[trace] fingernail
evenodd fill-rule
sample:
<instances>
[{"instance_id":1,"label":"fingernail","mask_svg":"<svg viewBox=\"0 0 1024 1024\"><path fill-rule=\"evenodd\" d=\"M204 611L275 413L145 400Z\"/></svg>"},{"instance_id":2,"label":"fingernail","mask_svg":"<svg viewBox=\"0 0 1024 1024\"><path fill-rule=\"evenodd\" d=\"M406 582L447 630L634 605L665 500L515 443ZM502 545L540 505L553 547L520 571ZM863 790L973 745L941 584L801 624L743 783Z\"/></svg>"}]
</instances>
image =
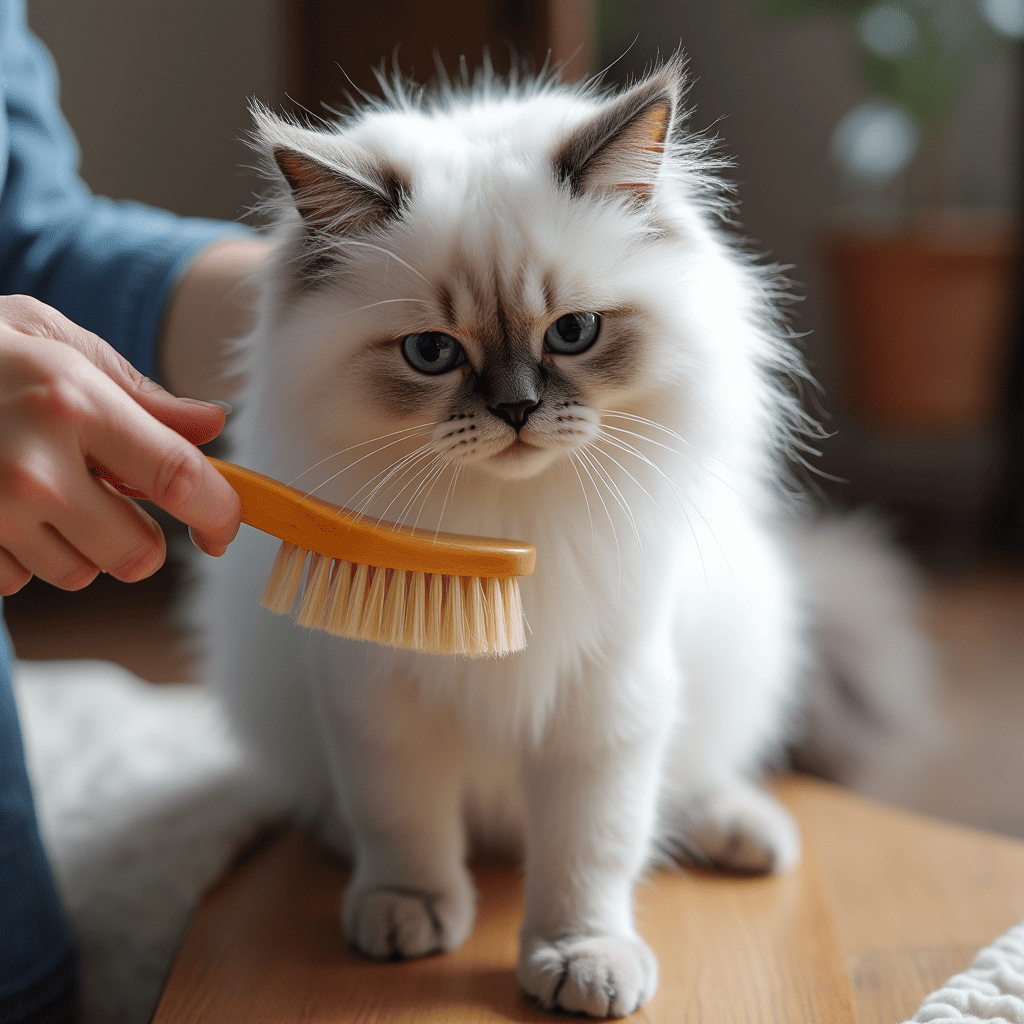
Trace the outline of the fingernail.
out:
<instances>
[{"instance_id":1,"label":"fingernail","mask_svg":"<svg viewBox=\"0 0 1024 1024\"><path fill-rule=\"evenodd\" d=\"M204 553L213 557L221 557L227 550L227 546L207 546L206 542L199 537L190 526L189 531L189 536L193 544Z\"/></svg>"},{"instance_id":2,"label":"fingernail","mask_svg":"<svg viewBox=\"0 0 1024 1024\"><path fill-rule=\"evenodd\" d=\"M231 414L233 410L232 406L228 403L221 400L212 400L206 401L189 398L179 398L179 401L190 404L209 406L214 406L220 409L227 415Z\"/></svg>"}]
</instances>

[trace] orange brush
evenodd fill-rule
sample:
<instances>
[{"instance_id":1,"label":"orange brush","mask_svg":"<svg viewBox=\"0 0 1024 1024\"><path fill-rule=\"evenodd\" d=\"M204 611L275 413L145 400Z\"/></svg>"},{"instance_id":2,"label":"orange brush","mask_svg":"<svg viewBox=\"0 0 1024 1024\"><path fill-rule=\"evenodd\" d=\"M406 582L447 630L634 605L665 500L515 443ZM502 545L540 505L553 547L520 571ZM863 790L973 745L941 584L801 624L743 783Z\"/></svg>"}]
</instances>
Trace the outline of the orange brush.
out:
<instances>
[{"instance_id":1,"label":"orange brush","mask_svg":"<svg viewBox=\"0 0 1024 1024\"><path fill-rule=\"evenodd\" d=\"M525 648L524 618L517 578L534 572L536 549L529 543L411 529L363 515L308 495L251 470L210 457L211 464L228 480L241 499L243 522L283 541L260 601L272 612L293 614L298 625L325 630L339 636L370 640L387 646L470 657L505 655ZM146 498L94 464L90 470L130 497Z\"/></svg>"}]
</instances>

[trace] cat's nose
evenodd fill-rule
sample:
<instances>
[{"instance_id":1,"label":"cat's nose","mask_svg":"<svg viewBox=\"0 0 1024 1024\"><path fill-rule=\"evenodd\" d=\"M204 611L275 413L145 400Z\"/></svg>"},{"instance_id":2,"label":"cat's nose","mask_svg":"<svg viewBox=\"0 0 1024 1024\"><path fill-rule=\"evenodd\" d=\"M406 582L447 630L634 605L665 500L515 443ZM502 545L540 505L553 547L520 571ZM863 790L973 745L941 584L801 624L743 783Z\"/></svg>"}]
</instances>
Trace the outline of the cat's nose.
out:
<instances>
[{"instance_id":1,"label":"cat's nose","mask_svg":"<svg viewBox=\"0 0 1024 1024\"><path fill-rule=\"evenodd\" d=\"M522 429L531 413L540 405L540 400L530 400L514 403L502 403L488 407L491 412L511 425L517 432Z\"/></svg>"}]
</instances>

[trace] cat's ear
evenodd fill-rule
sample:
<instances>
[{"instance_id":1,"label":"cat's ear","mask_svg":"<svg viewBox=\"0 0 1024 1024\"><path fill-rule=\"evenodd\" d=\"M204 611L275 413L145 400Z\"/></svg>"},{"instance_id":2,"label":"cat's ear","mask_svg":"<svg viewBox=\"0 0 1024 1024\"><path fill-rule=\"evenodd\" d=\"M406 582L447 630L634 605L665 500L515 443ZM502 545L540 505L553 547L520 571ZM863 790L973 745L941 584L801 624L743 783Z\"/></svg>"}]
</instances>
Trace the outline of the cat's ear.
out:
<instances>
[{"instance_id":1,"label":"cat's ear","mask_svg":"<svg viewBox=\"0 0 1024 1024\"><path fill-rule=\"evenodd\" d=\"M642 202L648 200L652 194L683 88L683 67L681 59L674 58L649 78L603 106L591 119L574 129L561 145L554 157L555 172L559 182L575 196L626 191Z\"/></svg>"},{"instance_id":2,"label":"cat's ear","mask_svg":"<svg viewBox=\"0 0 1024 1024\"><path fill-rule=\"evenodd\" d=\"M304 221L312 228L343 235L363 232L381 226L401 216L407 193L407 186L395 170L362 154L348 153L344 166L329 164L301 150L279 144L272 147L271 154L291 192L293 201Z\"/></svg>"},{"instance_id":3,"label":"cat's ear","mask_svg":"<svg viewBox=\"0 0 1024 1024\"><path fill-rule=\"evenodd\" d=\"M266 173L278 180L308 227L319 233L350 234L373 229L401 216L407 199L409 186L400 173L384 161L328 131L314 131L279 116L255 100L250 107L255 127L252 144L266 162Z\"/></svg>"}]
</instances>

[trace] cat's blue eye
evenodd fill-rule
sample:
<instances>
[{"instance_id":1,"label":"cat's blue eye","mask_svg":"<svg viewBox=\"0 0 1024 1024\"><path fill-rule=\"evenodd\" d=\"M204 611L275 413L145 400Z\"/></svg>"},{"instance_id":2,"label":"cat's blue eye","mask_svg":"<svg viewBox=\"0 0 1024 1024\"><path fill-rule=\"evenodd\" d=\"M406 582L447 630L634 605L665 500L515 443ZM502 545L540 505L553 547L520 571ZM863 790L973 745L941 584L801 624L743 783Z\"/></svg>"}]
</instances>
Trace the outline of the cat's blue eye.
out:
<instances>
[{"instance_id":1,"label":"cat's blue eye","mask_svg":"<svg viewBox=\"0 0 1024 1024\"><path fill-rule=\"evenodd\" d=\"M406 360L414 369L425 374L435 375L444 373L466 361L464 351L460 343L449 335L438 332L425 332L407 335L402 342L402 351Z\"/></svg>"},{"instance_id":2,"label":"cat's blue eye","mask_svg":"<svg viewBox=\"0 0 1024 1024\"><path fill-rule=\"evenodd\" d=\"M585 351L596 341L600 328L600 318L597 314L584 312L566 314L554 322L545 333L545 346L549 351L565 354L576 354Z\"/></svg>"}]
</instances>

